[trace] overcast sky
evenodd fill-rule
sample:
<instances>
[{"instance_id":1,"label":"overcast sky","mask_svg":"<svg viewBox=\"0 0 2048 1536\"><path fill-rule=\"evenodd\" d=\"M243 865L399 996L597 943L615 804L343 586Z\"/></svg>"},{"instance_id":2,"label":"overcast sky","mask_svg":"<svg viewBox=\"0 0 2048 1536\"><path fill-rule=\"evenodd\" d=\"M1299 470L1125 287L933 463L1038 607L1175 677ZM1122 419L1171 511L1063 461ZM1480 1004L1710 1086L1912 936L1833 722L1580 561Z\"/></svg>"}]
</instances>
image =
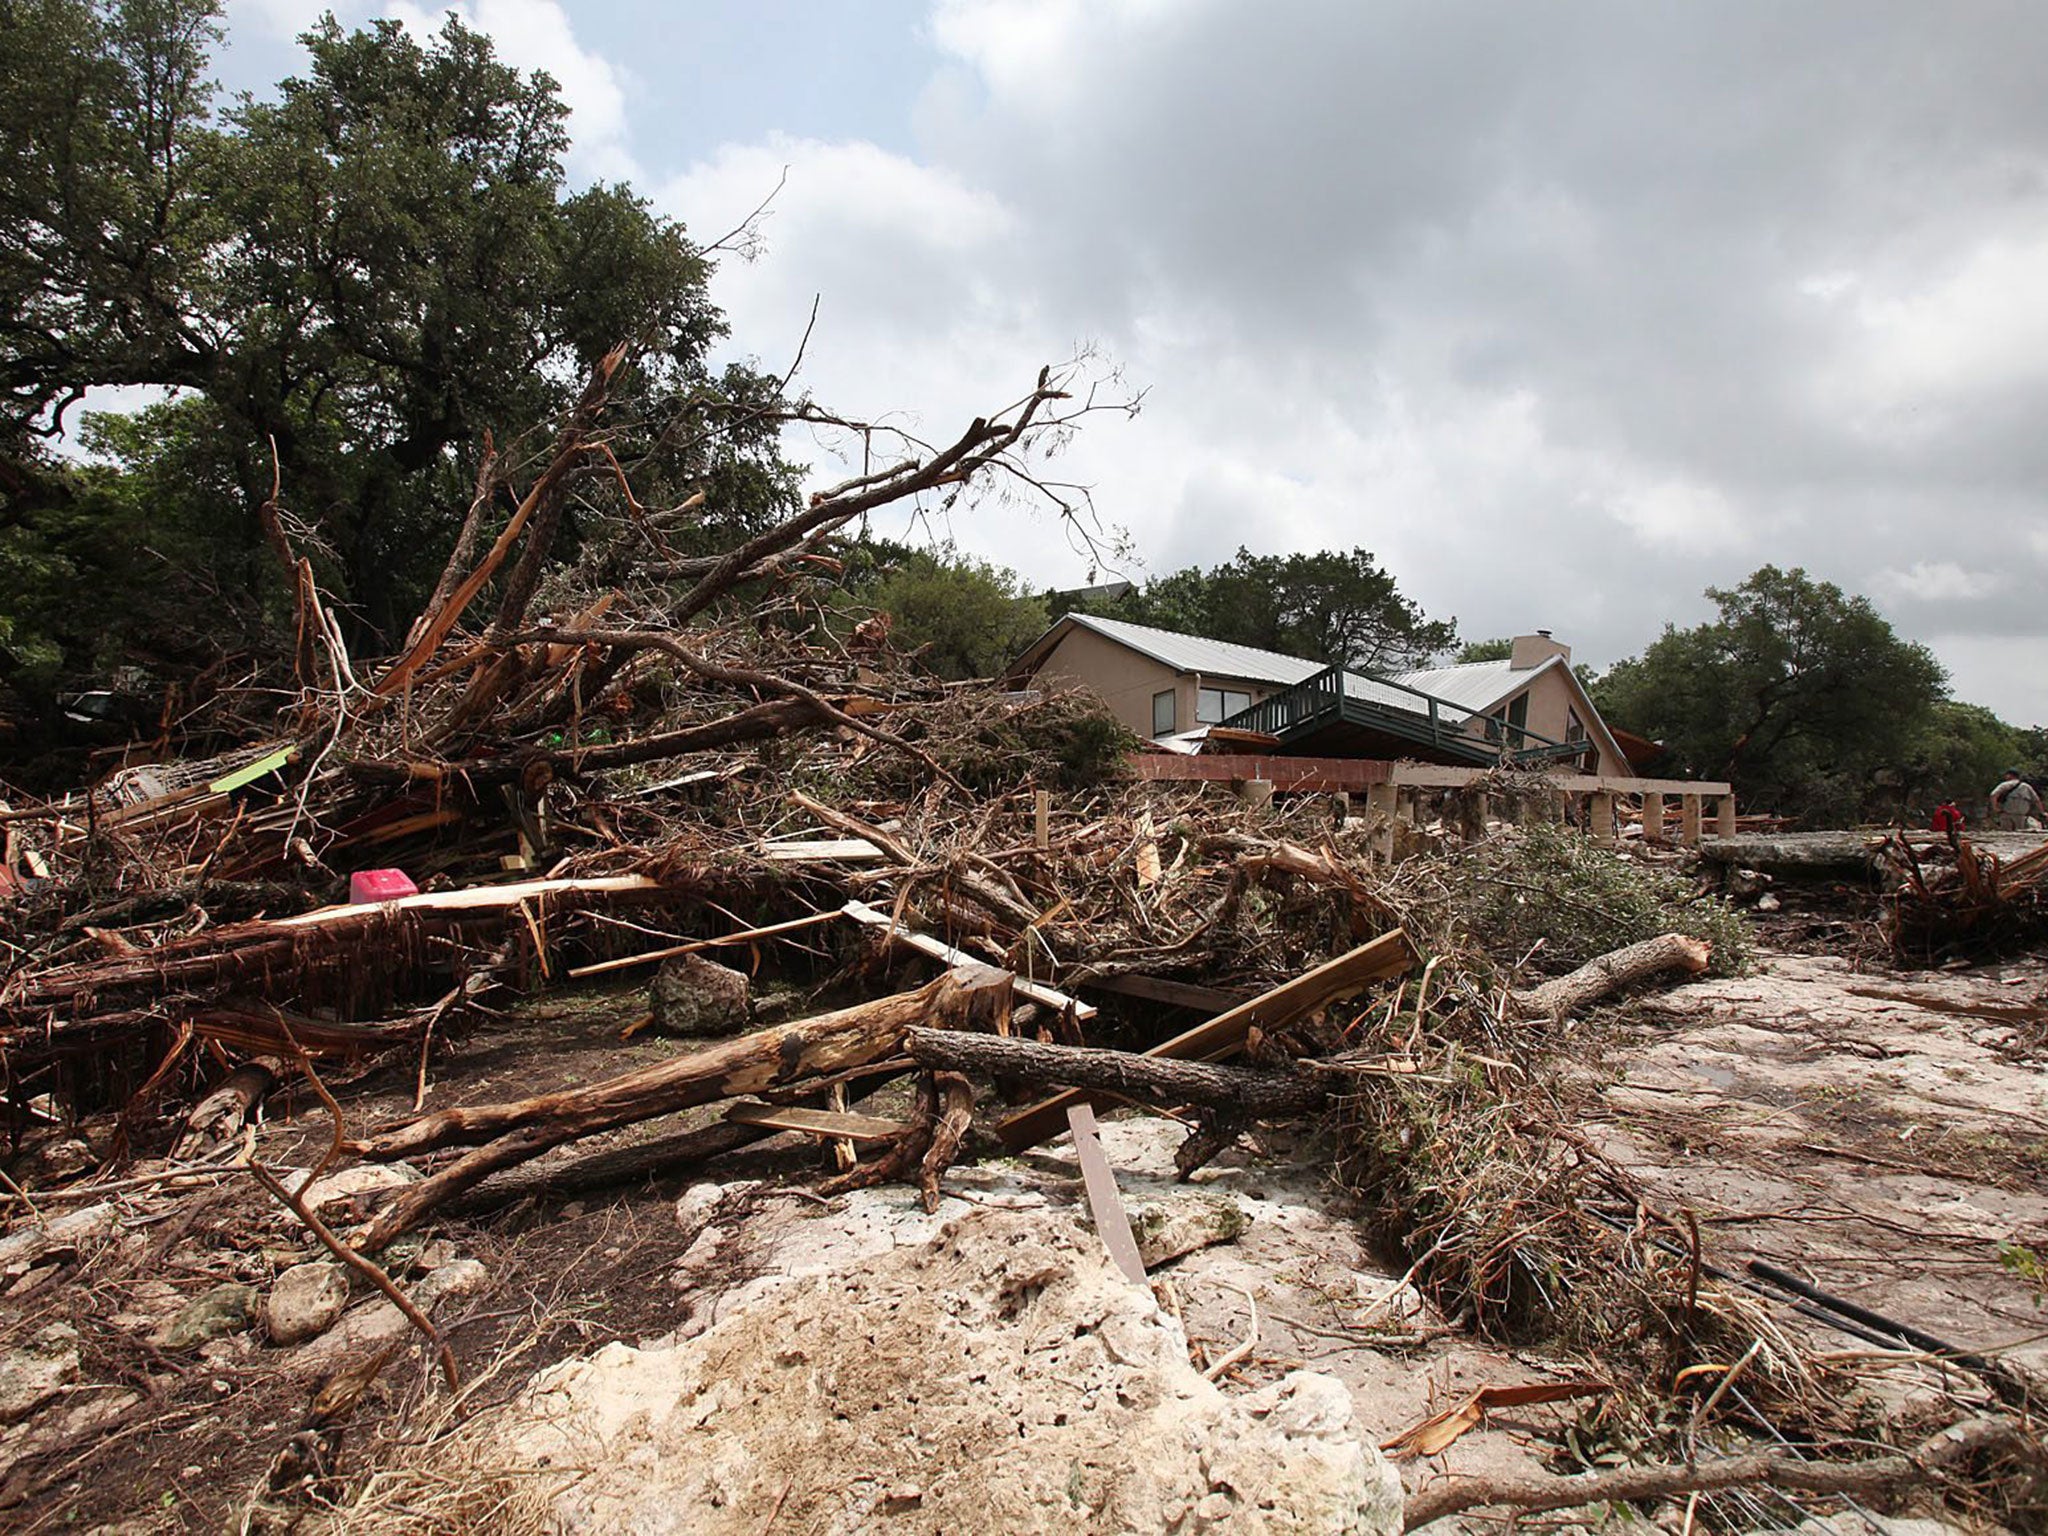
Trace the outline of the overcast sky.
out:
<instances>
[{"instance_id":1,"label":"overcast sky","mask_svg":"<svg viewBox=\"0 0 2048 1536\"><path fill-rule=\"evenodd\" d=\"M1701 591L1774 561L1870 595L1904 634L1932 645L1964 696L2021 723L2048 722L2048 8L2037 4L1499 3L1237 0L729 0L699 4L471 0L459 9L516 63L553 72L573 107L577 175L627 178L706 240L736 224L789 171L754 262L726 261L713 284L741 352L786 367L817 294L822 300L801 380L835 410L895 417L936 438L1021 392L1040 365L1095 347L1146 397L1138 419L1100 418L1063 454L1059 474L1090 485L1103 522L1129 530L1145 574L1255 553L1367 546L1427 610L1474 638L1547 627L1602 665L1713 611ZM1056 520L1002 507L954 514L958 543L1053 586L1089 578ZM252 87L297 66L289 38L321 8L291 0L232 0L228 84ZM431 23L433 6L340 4L344 22L384 10Z\"/></svg>"}]
</instances>

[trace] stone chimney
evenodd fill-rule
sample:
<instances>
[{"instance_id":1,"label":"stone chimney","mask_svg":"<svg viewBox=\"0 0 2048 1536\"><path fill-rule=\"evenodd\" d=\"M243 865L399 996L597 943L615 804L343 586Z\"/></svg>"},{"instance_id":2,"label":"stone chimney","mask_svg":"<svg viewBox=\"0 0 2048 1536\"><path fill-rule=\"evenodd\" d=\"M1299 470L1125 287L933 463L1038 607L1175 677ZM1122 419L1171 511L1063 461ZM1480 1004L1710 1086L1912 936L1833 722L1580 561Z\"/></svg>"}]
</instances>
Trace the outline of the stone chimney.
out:
<instances>
[{"instance_id":1,"label":"stone chimney","mask_svg":"<svg viewBox=\"0 0 2048 1536\"><path fill-rule=\"evenodd\" d=\"M1571 655L1570 647L1555 640L1549 630L1539 630L1535 634L1517 636L1513 639L1510 664L1512 670L1532 670L1554 656L1561 657L1568 666Z\"/></svg>"}]
</instances>

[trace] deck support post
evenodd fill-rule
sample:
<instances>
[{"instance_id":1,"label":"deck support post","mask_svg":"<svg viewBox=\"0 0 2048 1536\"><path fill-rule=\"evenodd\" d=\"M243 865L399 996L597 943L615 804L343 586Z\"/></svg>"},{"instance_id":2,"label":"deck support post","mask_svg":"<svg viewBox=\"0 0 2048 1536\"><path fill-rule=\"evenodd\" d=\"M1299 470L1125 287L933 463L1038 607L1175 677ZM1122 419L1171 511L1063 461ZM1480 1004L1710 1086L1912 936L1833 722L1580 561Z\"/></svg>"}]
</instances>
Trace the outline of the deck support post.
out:
<instances>
[{"instance_id":1,"label":"deck support post","mask_svg":"<svg viewBox=\"0 0 2048 1536\"><path fill-rule=\"evenodd\" d=\"M1735 796L1731 793L1719 797L1714 823L1714 836L1732 839L1737 833L1736 808Z\"/></svg>"},{"instance_id":2,"label":"deck support post","mask_svg":"<svg viewBox=\"0 0 2048 1536\"><path fill-rule=\"evenodd\" d=\"M1588 796L1589 833L1600 846L1613 846L1617 840L1615 812L1615 797L1611 791L1599 790Z\"/></svg>"},{"instance_id":3,"label":"deck support post","mask_svg":"<svg viewBox=\"0 0 2048 1536\"><path fill-rule=\"evenodd\" d=\"M1641 826L1643 838L1647 841L1663 841L1665 798L1661 792L1644 792L1642 799Z\"/></svg>"},{"instance_id":4,"label":"deck support post","mask_svg":"<svg viewBox=\"0 0 2048 1536\"><path fill-rule=\"evenodd\" d=\"M1372 820L1372 827L1370 847L1374 858L1384 863L1391 863L1394 850L1394 820L1398 812L1398 795L1395 785L1380 781L1369 786L1367 792L1368 810Z\"/></svg>"},{"instance_id":5,"label":"deck support post","mask_svg":"<svg viewBox=\"0 0 2048 1536\"><path fill-rule=\"evenodd\" d=\"M1681 797L1681 843L1687 847L1697 847L1700 842L1702 797L1692 794L1686 794Z\"/></svg>"}]
</instances>

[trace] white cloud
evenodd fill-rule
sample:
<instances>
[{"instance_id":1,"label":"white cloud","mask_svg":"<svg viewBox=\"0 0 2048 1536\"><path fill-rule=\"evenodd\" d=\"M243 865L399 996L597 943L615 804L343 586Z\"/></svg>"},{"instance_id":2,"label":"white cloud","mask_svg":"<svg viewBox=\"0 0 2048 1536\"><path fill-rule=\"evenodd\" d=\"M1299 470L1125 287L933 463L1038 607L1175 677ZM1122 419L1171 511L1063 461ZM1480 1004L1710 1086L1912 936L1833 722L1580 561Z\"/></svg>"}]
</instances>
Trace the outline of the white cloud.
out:
<instances>
[{"instance_id":1,"label":"white cloud","mask_svg":"<svg viewBox=\"0 0 2048 1536\"><path fill-rule=\"evenodd\" d=\"M1861 285L1850 308L1850 327L1830 385L1871 431L1953 432L1959 415L2021 396L2035 397L2048 382L2048 228L2038 228L2023 239L2000 238L1958 251L1946 270L1927 278L1903 273L1883 290Z\"/></svg>"},{"instance_id":2,"label":"white cloud","mask_svg":"<svg viewBox=\"0 0 2048 1536\"><path fill-rule=\"evenodd\" d=\"M2003 585L2003 578L1993 573L1969 570L1952 561L1917 561L1905 569L1887 568L1878 572L1871 582L1877 595L1895 600L1923 603L1974 599L1987 596Z\"/></svg>"},{"instance_id":3,"label":"white cloud","mask_svg":"<svg viewBox=\"0 0 2048 1536\"><path fill-rule=\"evenodd\" d=\"M1225 559L1240 542L1270 552L1363 544L1429 609L1482 636L1550 624L1597 664L1708 615L1702 587L1734 584L1767 559L1898 603L2011 662L1956 674L1963 693L2013 713L2044 596L2027 555L2047 559L2048 109L2031 64L2048 44L2048 10L2009 9L1977 28L1902 9L1874 28L1851 0L1699 7L1503 7L1453 0L1235 6L1216 0L934 0L923 33L941 57L917 109L915 153L789 136L730 144L658 184L657 201L705 237L723 233L790 171L757 263L726 259L713 284L740 349L783 368L822 294L802 381L825 403L939 436L1020 392L1040 364L1097 342L1150 393L1141 419L1091 426L1062 461L1157 569ZM571 89L581 153L624 155L623 75L600 59L578 73L573 28L548 0L464 0L518 61L546 64ZM1041 582L1078 580L1087 564L1040 519L963 512L952 532Z\"/></svg>"},{"instance_id":4,"label":"white cloud","mask_svg":"<svg viewBox=\"0 0 2048 1536\"><path fill-rule=\"evenodd\" d=\"M2048 726L2048 670L2040 659L2048 654L2048 631L2040 631L2012 638L1965 633L1937 633L1926 642L1950 673L1952 692L1966 701L1990 701L2003 719L2024 727Z\"/></svg>"},{"instance_id":5,"label":"white cloud","mask_svg":"<svg viewBox=\"0 0 2048 1536\"><path fill-rule=\"evenodd\" d=\"M1744 547L1750 543L1737 509L1724 494L1712 486L1680 480L1663 480L1623 490L1609 501L1608 509L1647 545L1674 551L1700 553Z\"/></svg>"}]
</instances>

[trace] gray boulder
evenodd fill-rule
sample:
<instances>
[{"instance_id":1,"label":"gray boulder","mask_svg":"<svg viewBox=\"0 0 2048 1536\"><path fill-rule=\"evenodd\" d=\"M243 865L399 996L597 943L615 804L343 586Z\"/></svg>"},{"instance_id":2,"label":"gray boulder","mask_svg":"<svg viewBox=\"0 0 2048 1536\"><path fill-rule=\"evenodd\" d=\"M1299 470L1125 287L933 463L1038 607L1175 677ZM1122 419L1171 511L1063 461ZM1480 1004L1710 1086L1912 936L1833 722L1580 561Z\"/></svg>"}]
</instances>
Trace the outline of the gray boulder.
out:
<instances>
[{"instance_id":1,"label":"gray boulder","mask_svg":"<svg viewBox=\"0 0 2048 1536\"><path fill-rule=\"evenodd\" d=\"M649 989L654 1028L662 1032L693 1038L721 1036L743 1032L749 1024L749 983L745 974L695 954L673 957L662 964Z\"/></svg>"},{"instance_id":2,"label":"gray boulder","mask_svg":"<svg viewBox=\"0 0 2048 1536\"><path fill-rule=\"evenodd\" d=\"M348 1274L342 1265L333 1262L314 1262L294 1266L279 1275L273 1285L266 1307L266 1327L272 1343L289 1346L319 1335L332 1325L345 1309L349 1295Z\"/></svg>"}]
</instances>

